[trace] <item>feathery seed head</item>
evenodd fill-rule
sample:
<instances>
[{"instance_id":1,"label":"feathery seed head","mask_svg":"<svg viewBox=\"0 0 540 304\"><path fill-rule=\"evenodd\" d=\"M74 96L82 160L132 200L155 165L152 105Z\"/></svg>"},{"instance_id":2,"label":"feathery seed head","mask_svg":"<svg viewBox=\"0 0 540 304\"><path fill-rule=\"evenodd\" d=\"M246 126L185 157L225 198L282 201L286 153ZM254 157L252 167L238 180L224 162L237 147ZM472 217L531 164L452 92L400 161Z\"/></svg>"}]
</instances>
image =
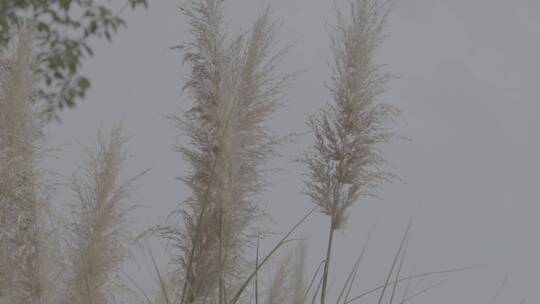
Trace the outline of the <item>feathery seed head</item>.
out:
<instances>
[{"instance_id":1,"label":"feathery seed head","mask_svg":"<svg viewBox=\"0 0 540 304\"><path fill-rule=\"evenodd\" d=\"M389 2L377 0L350 0L350 14L348 19L338 12L338 24L331 38L331 49L334 55L332 80L329 85L333 98L333 103L319 113L311 117L308 123L314 134L315 142L311 151L305 154L303 161L308 167L307 193L315 204L319 205L323 213L331 216L333 229L341 229L346 220L349 207L363 195L372 195L371 190L393 176L381 169L386 163L377 147L381 143L387 143L394 137L394 133L386 127L386 123L396 117L399 113L397 109L387 104L377 103L377 99L382 93L390 75L380 72L380 66L374 63L375 51L383 38L382 33L389 8Z\"/></svg>"},{"instance_id":2,"label":"feathery seed head","mask_svg":"<svg viewBox=\"0 0 540 304\"><path fill-rule=\"evenodd\" d=\"M46 206L46 201L40 192L40 170L36 167L40 156L40 143L42 135L35 110L31 103L34 79L33 73L32 34L29 25L22 25L18 30L18 38L13 50L7 53L7 58L0 58L0 303L21 304L32 304L40 302L42 295L40 261L40 229L39 214Z\"/></svg>"},{"instance_id":3,"label":"feathery seed head","mask_svg":"<svg viewBox=\"0 0 540 304\"><path fill-rule=\"evenodd\" d=\"M69 283L70 288L68 297L71 303L113 303L115 289L118 285L118 279L114 277L120 269L121 265L130 254L127 243L129 235L126 224L126 214L132 209L124 205L125 200L129 198L132 188L133 178L122 184L120 180L121 169L126 155L125 145L126 141L122 135L122 126L113 126L108 142L100 131L98 135L96 150L87 149L88 154L83 173L72 177L72 188L79 202L73 206L73 221L70 225L70 236L68 246L71 260L72 276Z\"/></svg>"},{"instance_id":4,"label":"feathery seed head","mask_svg":"<svg viewBox=\"0 0 540 304\"><path fill-rule=\"evenodd\" d=\"M162 230L165 236L173 240L182 253L173 260L179 265L177 273L183 273L188 303L202 297L214 298L217 284L225 284L219 288L227 290L234 287L245 270L241 266L245 260L244 252L251 242L248 236L251 223L263 213L255 203L266 184L263 167L269 158L276 153L275 148L280 142L265 125L281 101L286 82L276 78L276 64L284 52L273 53L273 44L276 27L270 21L269 10L265 11L258 17L249 35L232 36L224 31L221 1L217 0L192 1L184 11L188 18L193 40L183 46L185 62L191 66L191 73L184 88L193 102L185 115L176 118L180 132L189 139L189 145L179 144L177 149L192 168L189 174L181 179L191 188L192 194L181 211L185 224L184 228L166 227Z\"/></svg>"}]
</instances>

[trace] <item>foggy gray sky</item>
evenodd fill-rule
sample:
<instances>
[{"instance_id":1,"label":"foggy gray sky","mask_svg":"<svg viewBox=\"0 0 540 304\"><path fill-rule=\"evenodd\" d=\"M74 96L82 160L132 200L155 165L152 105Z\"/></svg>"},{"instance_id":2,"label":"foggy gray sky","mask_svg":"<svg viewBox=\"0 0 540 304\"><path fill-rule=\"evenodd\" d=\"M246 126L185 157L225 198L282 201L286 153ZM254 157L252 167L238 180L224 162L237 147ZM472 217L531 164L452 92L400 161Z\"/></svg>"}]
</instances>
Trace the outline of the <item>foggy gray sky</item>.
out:
<instances>
[{"instance_id":1,"label":"foggy gray sky","mask_svg":"<svg viewBox=\"0 0 540 304\"><path fill-rule=\"evenodd\" d=\"M449 277L444 285L417 299L414 303L489 303L507 273L508 282L497 303L518 303L526 296L530 304L540 301L537 275L540 271L540 136L539 72L540 68L540 2L531 0L398 0L385 31L390 35L380 50L378 60L386 65L385 70L399 77L391 81L381 100L400 107L404 115L395 130L407 139L382 147L397 174L405 181L388 183L377 191L379 198L364 198L353 208L351 218L344 232L337 235L329 289L336 293L360 249L368 231L379 221L365 260L355 294L375 286L384 280L400 238L410 217L415 216L412 241L407 256L407 269L418 272L481 264L482 269L427 280L419 288ZM156 0L150 2L150 9L126 16L129 27L116 36L113 43L96 42L96 57L86 62L85 70L92 79L93 86L87 98L74 109L61 113L62 124L52 124L47 130L51 146L61 148L46 166L68 177L81 162L81 145L92 144L99 126L109 127L113 122L123 119L130 139L130 156L126 175L132 175L148 168L153 168L140 182L139 191L132 201L150 206L136 212L140 229L159 223L189 192L175 177L185 175L185 164L173 150L176 132L164 115L174 114L189 102L180 92L188 69L182 66L181 54L167 48L188 39L185 21L177 8L183 2L175 0ZM300 39L285 60L282 71L286 73L308 68L295 82L288 96L287 106L277 113L271 123L279 134L308 131L304 119L330 99L324 84L329 78L327 62L330 58L327 29L335 18L332 0L226 0L225 5L231 31L246 29L259 11L271 2L274 16L284 22L279 37L283 44ZM276 224L275 232L283 232L312 206L302 192L302 166L290 162L310 143L311 137L304 136L299 143L283 146L283 157L274 163L285 170L272 176L273 184L263 199ZM309 274L323 258L328 226L326 217L316 213L302 229L301 234L309 238ZM69 197L61 192L55 201L60 204L69 202Z\"/></svg>"}]
</instances>

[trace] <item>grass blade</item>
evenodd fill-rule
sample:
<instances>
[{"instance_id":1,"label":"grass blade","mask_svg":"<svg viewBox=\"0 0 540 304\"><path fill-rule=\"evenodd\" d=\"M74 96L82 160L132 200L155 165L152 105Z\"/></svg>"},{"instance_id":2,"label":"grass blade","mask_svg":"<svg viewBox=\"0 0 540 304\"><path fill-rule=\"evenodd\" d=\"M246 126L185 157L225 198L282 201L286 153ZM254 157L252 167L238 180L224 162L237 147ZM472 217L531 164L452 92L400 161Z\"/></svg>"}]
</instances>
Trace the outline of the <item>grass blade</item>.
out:
<instances>
[{"instance_id":1,"label":"grass blade","mask_svg":"<svg viewBox=\"0 0 540 304\"><path fill-rule=\"evenodd\" d=\"M314 283L318 274L321 269L321 268L325 261L323 261L325 260L321 261L314 274L308 287L305 292L303 299L301 303L304 303L305 299L306 299L309 292L313 286Z\"/></svg>"},{"instance_id":2,"label":"grass blade","mask_svg":"<svg viewBox=\"0 0 540 304\"><path fill-rule=\"evenodd\" d=\"M444 280L437 283L427 287L417 292L412 295L405 298L401 301L401 303L405 303L407 301L417 297L425 293L430 290L435 288L445 283L448 280Z\"/></svg>"},{"instance_id":3,"label":"grass blade","mask_svg":"<svg viewBox=\"0 0 540 304\"><path fill-rule=\"evenodd\" d=\"M347 292L344 301L346 301L356 277L360 263L364 255L368 245L377 225L377 223L370 231L362 249L360 254L357 258L351 271L348 276L346 281L336 301L337 304L339 303L346 289L347 289Z\"/></svg>"},{"instance_id":4,"label":"grass blade","mask_svg":"<svg viewBox=\"0 0 540 304\"><path fill-rule=\"evenodd\" d=\"M229 304L236 304L239 299L241 295L250 282L255 276L263 265L267 262L270 257L274 255L277 250L285 243L290 235L317 209L317 207L314 207L300 220L291 228L288 232L273 248L264 258L261 262L251 274L245 281L236 293Z\"/></svg>"},{"instance_id":5,"label":"grass blade","mask_svg":"<svg viewBox=\"0 0 540 304\"><path fill-rule=\"evenodd\" d=\"M403 281L418 278L449 273L459 272L477 269L482 265L478 265L476 266L464 267L437 271L421 273L412 275L399 279L389 282L389 284L394 284L395 282L399 283ZM353 298L344 304L348 304L353 302L363 297L379 290L385 287L388 284L386 283L379 286L369 290Z\"/></svg>"},{"instance_id":6,"label":"grass blade","mask_svg":"<svg viewBox=\"0 0 540 304\"><path fill-rule=\"evenodd\" d=\"M391 268L389 272L385 283L382 289L382 291L377 304L381 304L387 287L391 279L391 276L395 267L402 250L407 239L411 228L412 222L410 222L401 240L401 242L397 252L394 258Z\"/></svg>"}]
</instances>

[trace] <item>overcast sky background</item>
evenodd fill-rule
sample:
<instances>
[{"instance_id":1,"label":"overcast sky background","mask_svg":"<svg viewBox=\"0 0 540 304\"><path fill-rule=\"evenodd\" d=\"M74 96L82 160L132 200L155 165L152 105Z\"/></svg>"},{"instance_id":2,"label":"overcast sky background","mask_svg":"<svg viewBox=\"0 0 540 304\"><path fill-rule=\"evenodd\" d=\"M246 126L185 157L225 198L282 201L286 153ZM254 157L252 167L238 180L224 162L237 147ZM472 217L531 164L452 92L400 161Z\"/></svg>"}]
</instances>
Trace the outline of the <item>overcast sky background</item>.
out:
<instances>
[{"instance_id":1,"label":"overcast sky background","mask_svg":"<svg viewBox=\"0 0 540 304\"><path fill-rule=\"evenodd\" d=\"M353 209L349 224L335 241L330 287L335 295L360 249L368 232L378 220L378 225L367 253L354 295L383 282L407 222L414 215L413 236L407 256L406 273L428 271L480 264L485 265L477 270L420 281L419 289L444 278L449 279L444 285L417 299L414 303L489 303L507 274L509 280L496 303L518 303L526 296L530 304L540 302L538 279L540 271L540 136L539 72L540 68L540 2L532 0L398 0L385 31L390 35L380 50L378 60L396 76L381 99L402 108L403 116L395 130L407 139L382 147L395 172L403 179L386 185L378 190L379 198L363 198ZM121 30L112 43L96 42L96 56L86 62L85 71L92 79L92 88L86 99L75 108L61 113L62 124L53 123L47 129L50 146L61 148L45 166L68 177L80 166L82 145L91 145L100 126L109 128L113 122L124 119L126 132L130 138L126 177L150 168L150 172L141 179L133 202L148 205L135 213L137 229L142 230L161 221L190 192L175 178L186 173L186 165L173 150L176 134L172 123L162 116L178 113L180 107L189 104L181 90L188 69L181 64L181 53L167 49L189 38L185 21L178 8L183 2L175 0L153 0L149 10L125 15L129 28ZM327 29L335 19L332 0L225 0L226 14L231 31L246 30L259 11L271 2L273 14L284 23L278 39L284 44L300 39L285 59L282 71L286 73L308 68L307 72L298 77L288 95L287 104L274 117L270 124L280 134L308 131L304 120L331 98L323 83L330 78L327 62L330 58ZM291 162L311 141L306 135L296 144L288 144L281 150L284 157L274 162L284 170L272 176L273 183L262 200L273 219L275 232L284 232L312 206L302 192L302 166ZM309 238L308 272L312 272L323 258L328 228L327 218L317 213L301 228L301 235ZM60 191L56 200L57 204L70 203L70 196ZM273 244L269 238L264 248Z\"/></svg>"}]
</instances>

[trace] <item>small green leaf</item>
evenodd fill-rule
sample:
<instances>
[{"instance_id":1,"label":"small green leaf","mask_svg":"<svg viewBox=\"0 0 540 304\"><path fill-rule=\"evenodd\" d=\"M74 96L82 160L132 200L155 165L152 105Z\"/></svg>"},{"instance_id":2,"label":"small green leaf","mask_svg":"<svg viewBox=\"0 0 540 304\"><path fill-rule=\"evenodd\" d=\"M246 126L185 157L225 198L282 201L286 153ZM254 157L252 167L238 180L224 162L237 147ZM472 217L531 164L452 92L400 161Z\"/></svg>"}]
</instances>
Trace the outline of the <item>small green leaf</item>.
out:
<instances>
[{"instance_id":1,"label":"small green leaf","mask_svg":"<svg viewBox=\"0 0 540 304\"><path fill-rule=\"evenodd\" d=\"M95 13L93 11L89 10L88 11L87 10L83 16L84 17L94 17L95 15Z\"/></svg>"},{"instance_id":2,"label":"small green leaf","mask_svg":"<svg viewBox=\"0 0 540 304\"><path fill-rule=\"evenodd\" d=\"M39 22L37 25L37 31L40 32L45 32L49 33L50 32L50 28L49 27L46 23L42 22Z\"/></svg>"},{"instance_id":3,"label":"small green leaf","mask_svg":"<svg viewBox=\"0 0 540 304\"><path fill-rule=\"evenodd\" d=\"M93 34L96 31L97 27L97 23L94 19L90 24L89 29L88 28L89 33Z\"/></svg>"},{"instance_id":4,"label":"small green leaf","mask_svg":"<svg viewBox=\"0 0 540 304\"><path fill-rule=\"evenodd\" d=\"M77 57L73 56L69 58L67 62L68 68L70 73L73 74L77 71Z\"/></svg>"},{"instance_id":5,"label":"small green leaf","mask_svg":"<svg viewBox=\"0 0 540 304\"><path fill-rule=\"evenodd\" d=\"M58 79L64 79L64 77L60 72L56 71L53 73L53 76Z\"/></svg>"},{"instance_id":6,"label":"small green leaf","mask_svg":"<svg viewBox=\"0 0 540 304\"><path fill-rule=\"evenodd\" d=\"M99 13L101 17L104 17L110 15L110 11L105 7L104 6L100 6L99 9Z\"/></svg>"},{"instance_id":7,"label":"small green leaf","mask_svg":"<svg viewBox=\"0 0 540 304\"><path fill-rule=\"evenodd\" d=\"M89 56L93 56L93 54L94 54L92 49L88 44L84 43L83 42L83 47Z\"/></svg>"},{"instance_id":8,"label":"small green leaf","mask_svg":"<svg viewBox=\"0 0 540 304\"><path fill-rule=\"evenodd\" d=\"M89 88L90 86L90 80L85 77L80 77L78 81L78 85L83 91Z\"/></svg>"},{"instance_id":9,"label":"small green leaf","mask_svg":"<svg viewBox=\"0 0 540 304\"><path fill-rule=\"evenodd\" d=\"M71 4L71 0L60 0L59 3L60 7L65 10L69 10L70 4Z\"/></svg>"}]
</instances>

